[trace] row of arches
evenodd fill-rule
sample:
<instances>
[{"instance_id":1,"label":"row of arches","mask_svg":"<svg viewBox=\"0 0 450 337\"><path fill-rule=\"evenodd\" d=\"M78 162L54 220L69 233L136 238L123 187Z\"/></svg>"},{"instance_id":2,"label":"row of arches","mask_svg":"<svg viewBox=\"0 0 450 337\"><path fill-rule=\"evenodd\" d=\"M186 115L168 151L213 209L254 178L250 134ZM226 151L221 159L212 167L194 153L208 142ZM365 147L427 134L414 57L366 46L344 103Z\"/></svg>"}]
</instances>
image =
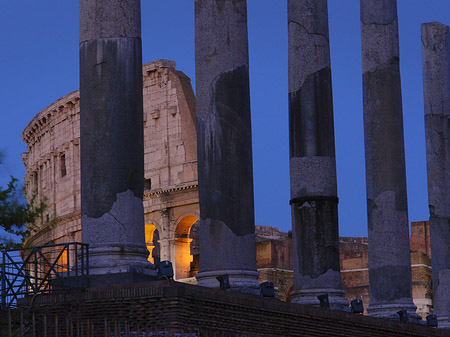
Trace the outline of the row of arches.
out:
<instances>
[{"instance_id":1,"label":"row of arches","mask_svg":"<svg viewBox=\"0 0 450 337\"><path fill-rule=\"evenodd\" d=\"M152 263L156 265L162 260L170 260L174 266L175 279L179 280L194 277L198 272L199 255L198 246L198 217L193 215L187 215L180 219L177 224L174 231L170 231L165 232L162 228L155 223L150 223L145 225L145 240L149 255L148 260Z\"/></svg>"}]
</instances>

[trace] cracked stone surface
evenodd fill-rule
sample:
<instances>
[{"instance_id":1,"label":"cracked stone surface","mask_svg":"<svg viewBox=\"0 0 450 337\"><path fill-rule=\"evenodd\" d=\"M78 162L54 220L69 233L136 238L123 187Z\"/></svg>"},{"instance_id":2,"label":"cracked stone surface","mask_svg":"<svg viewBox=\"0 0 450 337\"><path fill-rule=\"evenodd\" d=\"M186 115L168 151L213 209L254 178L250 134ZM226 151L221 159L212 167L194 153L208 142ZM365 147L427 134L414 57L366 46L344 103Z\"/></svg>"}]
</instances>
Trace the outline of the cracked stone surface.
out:
<instances>
[{"instance_id":1,"label":"cracked stone surface","mask_svg":"<svg viewBox=\"0 0 450 337\"><path fill-rule=\"evenodd\" d=\"M124 272L132 268L148 268L152 266L147 260L148 252L145 247L144 237L143 190L144 163L143 152L143 108L142 85L142 58L140 32L140 1L100 0L80 0L80 114L81 206L82 236L83 242L90 244L91 274Z\"/></svg>"},{"instance_id":2,"label":"cracked stone surface","mask_svg":"<svg viewBox=\"0 0 450 337\"><path fill-rule=\"evenodd\" d=\"M450 326L450 95L450 72L449 27L438 22L426 23L421 25L422 39L423 79L424 95L425 127L427 159L428 195L430 214L430 230L433 276L434 312L440 320L439 325L444 323Z\"/></svg>"},{"instance_id":3,"label":"cracked stone surface","mask_svg":"<svg viewBox=\"0 0 450 337\"><path fill-rule=\"evenodd\" d=\"M255 252L252 153L247 28L247 11L246 0L215 1L195 0L195 36L198 158L198 169L199 181L201 256L198 283L209 287L214 273L220 274L227 270L245 271L247 276L242 275L242 282L247 282L250 288L256 286L256 271Z\"/></svg>"},{"instance_id":4,"label":"cracked stone surface","mask_svg":"<svg viewBox=\"0 0 450 337\"><path fill-rule=\"evenodd\" d=\"M141 11L140 0L129 0L125 1L119 0L80 0L80 42L105 38L115 38L119 37L134 38L141 38L141 23L140 25Z\"/></svg>"},{"instance_id":5,"label":"cracked stone surface","mask_svg":"<svg viewBox=\"0 0 450 337\"><path fill-rule=\"evenodd\" d=\"M331 299L340 303L339 308L344 302L340 274L338 240L338 212L333 113L327 0L288 0L289 62L289 107L291 199L300 198L292 202L292 213L294 257L294 272L293 301L310 305L317 305L316 293L326 288L328 292L334 294Z\"/></svg>"},{"instance_id":6,"label":"cracked stone surface","mask_svg":"<svg viewBox=\"0 0 450 337\"><path fill-rule=\"evenodd\" d=\"M405 159L404 150L403 120L399 63L399 52L397 6L396 0L361 0L361 22L364 124L368 220L370 304L368 310L371 316L390 317L403 308L410 312L415 310L412 301L409 243L409 227L407 207Z\"/></svg>"}]
</instances>

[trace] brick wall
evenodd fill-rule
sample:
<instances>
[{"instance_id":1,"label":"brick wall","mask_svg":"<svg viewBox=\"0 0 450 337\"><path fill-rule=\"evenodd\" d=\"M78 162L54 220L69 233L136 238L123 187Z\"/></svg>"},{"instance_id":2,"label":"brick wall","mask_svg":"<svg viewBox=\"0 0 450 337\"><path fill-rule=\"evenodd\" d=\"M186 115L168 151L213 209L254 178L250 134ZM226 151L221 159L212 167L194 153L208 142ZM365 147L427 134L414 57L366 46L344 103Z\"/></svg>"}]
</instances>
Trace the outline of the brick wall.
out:
<instances>
[{"instance_id":1,"label":"brick wall","mask_svg":"<svg viewBox=\"0 0 450 337\"><path fill-rule=\"evenodd\" d=\"M384 336L448 336L446 331L347 313L314 308L250 295L226 292L219 289L210 289L201 287L184 285L179 283L157 282L118 288L105 288L89 289L83 292L74 292L39 296L29 303L31 308L24 313L28 322L33 312L38 326L42 326L43 316L50 322L54 322L56 314L60 323L60 334L64 336L64 326L79 322L85 323L89 319L90 325L94 324L97 333L102 335L105 319L109 322L114 321L128 322L132 330L137 328L138 323L142 332L146 327L175 328L181 329L198 328L229 332L231 336L243 333L255 336L351 336L357 337Z\"/></svg>"}]
</instances>

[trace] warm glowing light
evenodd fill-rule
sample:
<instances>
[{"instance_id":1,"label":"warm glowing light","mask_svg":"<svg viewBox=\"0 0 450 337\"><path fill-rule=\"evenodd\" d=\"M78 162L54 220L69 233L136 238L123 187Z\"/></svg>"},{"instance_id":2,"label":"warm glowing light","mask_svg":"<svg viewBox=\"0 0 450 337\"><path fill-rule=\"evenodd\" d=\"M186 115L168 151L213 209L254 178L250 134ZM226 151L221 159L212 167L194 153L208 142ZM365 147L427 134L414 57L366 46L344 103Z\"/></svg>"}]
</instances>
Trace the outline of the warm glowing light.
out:
<instances>
[{"instance_id":1,"label":"warm glowing light","mask_svg":"<svg viewBox=\"0 0 450 337\"><path fill-rule=\"evenodd\" d=\"M152 224L146 224L145 227L145 240L147 249L149 252L148 261L154 264L155 263L153 255L153 250L155 246L153 242L154 235L156 228L156 226Z\"/></svg>"},{"instance_id":2,"label":"warm glowing light","mask_svg":"<svg viewBox=\"0 0 450 337\"><path fill-rule=\"evenodd\" d=\"M193 260L193 256L191 255L190 244L192 241L192 239L188 237L191 229L193 225L199 219L194 216L185 216L179 223L176 230L175 235L175 278L178 279L188 278L190 271L191 267L191 263Z\"/></svg>"}]
</instances>

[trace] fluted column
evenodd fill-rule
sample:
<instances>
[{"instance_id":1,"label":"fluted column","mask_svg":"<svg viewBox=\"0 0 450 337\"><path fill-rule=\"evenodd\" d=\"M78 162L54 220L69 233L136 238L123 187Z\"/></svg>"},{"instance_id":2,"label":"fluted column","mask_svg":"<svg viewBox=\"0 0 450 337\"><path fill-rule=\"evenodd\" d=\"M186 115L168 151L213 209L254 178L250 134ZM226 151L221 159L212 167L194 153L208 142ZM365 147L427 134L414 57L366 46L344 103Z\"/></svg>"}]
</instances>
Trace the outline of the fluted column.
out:
<instances>
[{"instance_id":1,"label":"fluted column","mask_svg":"<svg viewBox=\"0 0 450 337\"><path fill-rule=\"evenodd\" d=\"M246 0L224 0L220 1L202 0L195 0L195 38L198 162L200 216L200 269L197 277L199 286L219 287L216 275L229 274L232 290L257 293L258 288L256 265L253 190L252 150L248 56L247 9Z\"/></svg>"},{"instance_id":2,"label":"fluted column","mask_svg":"<svg viewBox=\"0 0 450 337\"><path fill-rule=\"evenodd\" d=\"M122 1L118 0L80 0L80 48L81 152L81 196L82 236L83 242L90 244L90 274L122 273L144 269L153 266L147 261L148 253L145 244L143 202L143 109L142 86L142 62L139 0Z\"/></svg>"},{"instance_id":3,"label":"fluted column","mask_svg":"<svg viewBox=\"0 0 450 337\"><path fill-rule=\"evenodd\" d=\"M318 295L328 293L331 309L343 309L349 305L345 300L340 277L337 187L331 73L329 41L327 0L288 0L289 58L289 112L291 201L294 257L294 286L291 295L293 302L319 306Z\"/></svg>"},{"instance_id":4,"label":"fluted column","mask_svg":"<svg viewBox=\"0 0 450 337\"><path fill-rule=\"evenodd\" d=\"M434 312L438 317L440 327L450 328L450 61L449 38L449 26L434 22L422 24L422 44L425 127L427 157L428 195L430 214L430 225L433 289L434 294L433 299Z\"/></svg>"},{"instance_id":5,"label":"fluted column","mask_svg":"<svg viewBox=\"0 0 450 337\"><path fill-rule=\"evenodd\" d=\"M412 302L411 273L405 163L402 103L399 61L399 46L397 8L396 0L361 0L361 22L364 124L368 223L370 303L368 310L369 315L381 317L397 318L398 310L407 309L410 314L414 314L416 308Z\"/></svg>"}]
</instances>

